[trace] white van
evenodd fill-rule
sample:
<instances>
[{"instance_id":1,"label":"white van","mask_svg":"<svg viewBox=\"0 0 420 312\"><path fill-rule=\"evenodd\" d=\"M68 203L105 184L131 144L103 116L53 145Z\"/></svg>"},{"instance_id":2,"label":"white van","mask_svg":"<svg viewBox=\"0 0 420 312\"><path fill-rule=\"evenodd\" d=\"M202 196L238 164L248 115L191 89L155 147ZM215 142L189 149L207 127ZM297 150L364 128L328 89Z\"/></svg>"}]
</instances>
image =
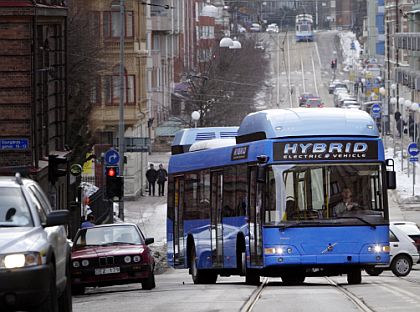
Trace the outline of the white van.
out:
<instances>
[{"instance_id":1,"label":"white van","mask_svg":"<svg viewBox=\"0 0 420 312\"><path fill-rule=\"evenodd\" d=\"M366 273L373 276L377 276L382 273L386 269L390 269L397 276L406 276L411 272L412 266L416 264L419 260L419 254L413 240L405 233L402 230L392 223L390 225L390 264L385 266L377 266L370 268L365 269Z\"/></svg>"}]
</instances>

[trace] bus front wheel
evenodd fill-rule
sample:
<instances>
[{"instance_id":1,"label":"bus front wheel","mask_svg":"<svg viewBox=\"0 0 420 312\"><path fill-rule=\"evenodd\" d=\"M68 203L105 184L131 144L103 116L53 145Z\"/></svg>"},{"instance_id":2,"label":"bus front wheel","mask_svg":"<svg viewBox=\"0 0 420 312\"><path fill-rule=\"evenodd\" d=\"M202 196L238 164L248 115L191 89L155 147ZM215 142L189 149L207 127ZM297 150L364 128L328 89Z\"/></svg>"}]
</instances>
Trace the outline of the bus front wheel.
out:
<instances>
[{"instance_id":1,"label":"bus front wheel","mask_svg":"<svg viewBox=\"0 0 420 312\"><path fill-rule=\"evenodd\" d=\"M360 284L362 280L361 271L361 269L359 268L352 268L347 274L347 280L348 284Z\"/></svg>"}]
</instances>

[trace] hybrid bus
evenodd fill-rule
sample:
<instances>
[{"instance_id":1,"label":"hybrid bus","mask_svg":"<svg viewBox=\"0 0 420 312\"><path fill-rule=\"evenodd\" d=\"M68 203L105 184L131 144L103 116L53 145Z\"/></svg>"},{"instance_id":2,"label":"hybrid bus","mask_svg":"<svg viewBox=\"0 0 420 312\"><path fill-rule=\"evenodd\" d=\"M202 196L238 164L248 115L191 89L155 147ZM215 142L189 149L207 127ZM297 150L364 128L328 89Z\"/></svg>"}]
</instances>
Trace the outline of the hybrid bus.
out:
<instances>
[{"instance_id":1,"label":"hybrid bus","mask_svg":"<svg viewBox=\"0 0 420 312\"><path fill-rule=\"evenodd\" d=\"M168 166L169 176L167 222L168 263L175 268L188 268L194 283L215 283L218 276L243 275L247 284L259 284L261 276L281 277L284 284L300 284L309 276L330 276L346 274L348 283L357 284L361 282L361 270L389 263L389 217L387 190L395 188L394 161L384 159L384 147L374 121L367 113L360 110L345 110L337 108L310 109L297 108L259 111L246 116L239 127L235 138L221 138L193 143L195 137L215 137L213 128L197 128L184 131L179 135L189 137L189 140L176 139ZM337 207L345 190L353 195L352 202L353 209L338 215Z\"/></svg>"},{"instance_id":2,"label":"hybrid bus","mask_svg":"<svg viewBox=\"0 0 420 312\"><path fill-rule=\"evenodd\" d=\"M300 14L296 16L295 24L296 30L296 42L303 42L314 41L313 23L313 19L312 15L308 14Z\"/></svg>"}]
</instances>

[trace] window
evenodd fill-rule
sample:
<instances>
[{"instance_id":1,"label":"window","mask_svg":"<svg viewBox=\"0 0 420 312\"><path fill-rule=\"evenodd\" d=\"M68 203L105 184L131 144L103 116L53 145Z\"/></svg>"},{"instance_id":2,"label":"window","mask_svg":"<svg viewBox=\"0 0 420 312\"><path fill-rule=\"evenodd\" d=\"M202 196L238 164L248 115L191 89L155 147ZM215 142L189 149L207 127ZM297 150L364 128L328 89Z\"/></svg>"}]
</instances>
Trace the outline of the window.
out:
<instances>
[{"instance_id":1,"label":"window","mask_svg":"<svg viewBox=\"0 0 420 312\"><path fill-rule=\"evenodd\" d=\"M104 77L104 89L105 103L108 105L118 105L120 98L120 79L119 75L109 75ZM124 98L124 102L127 104L135 104L135 75L126 75L124 82L125 93ZM125 86L128 85L128 88Z\"/></svg>"},{"instance_id":2,"label":"window","mask_svg":"<svg viewBox=\"0 0 420 312\"><path fill-rule=\"evenodd\" d=\"M198 174L185 174L185 203L187 203L185 206L185 214L184 216L185 220L192 220L200 218L200 210L198 206L199 201L198 194L199 196L198 185L199 185Z\"/></svg>"},{"instance_id":3,"label":"window","mask_svg":"<svg viewBox=\"0 0 420 312\"><path fill-rule=\"evenodd\" d=\"M90 102L93 104L99 104L101 103L100 84L100 77L97 77L93 83L92 84L90 95Z\"/></svg>"},{"instance_id":4,"label":"window","mask_svg":"<svg viewBox=\"0 0 420 312\"><path fill-rule=\"evenodd\" d=\"M29 187L30 192L28 193L30 194L33 205L35 206L39 216L41 223L46 223L47 219L47 214L48 212L44 206L43 208L43 200L42 200L40 195L37 191L34 186L30 186L32 187Z\"/></svg>"},{"instance_id":5,"label":"window","mask_svg":"<svg viewBox=\"0 0 420 312\"><path fill-rule=\"evenodd\" d=\"M103 13L103 30L104 38L119 38L121 30L120 29L120 11L108 11ZM125 38L129 38L133 37L133 30L134 26L133 17L133 12L128 10L125 14Z\"/></svg>"}]
</instances>

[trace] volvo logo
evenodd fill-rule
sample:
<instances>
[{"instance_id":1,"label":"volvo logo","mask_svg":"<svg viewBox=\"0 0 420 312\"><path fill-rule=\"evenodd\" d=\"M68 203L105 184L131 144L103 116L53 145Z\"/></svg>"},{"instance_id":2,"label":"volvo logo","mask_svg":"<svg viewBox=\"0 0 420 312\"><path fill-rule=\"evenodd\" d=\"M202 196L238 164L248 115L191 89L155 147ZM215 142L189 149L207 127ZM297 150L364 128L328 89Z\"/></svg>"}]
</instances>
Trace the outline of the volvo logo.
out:
<instances>
[{"instance_id":1,"label":"volvo logo","mask_svg":"<svg viewBox=\"0 0 420 312\"><path fill-rule=\"evenodd\" d=\"M328 252L332 252L334 250L334 246L338 244L336 243L332 243L334 244L329 243L327 247L327 248L322 251L322 254L324 254Z\"/></svg>"}]
</instances>

